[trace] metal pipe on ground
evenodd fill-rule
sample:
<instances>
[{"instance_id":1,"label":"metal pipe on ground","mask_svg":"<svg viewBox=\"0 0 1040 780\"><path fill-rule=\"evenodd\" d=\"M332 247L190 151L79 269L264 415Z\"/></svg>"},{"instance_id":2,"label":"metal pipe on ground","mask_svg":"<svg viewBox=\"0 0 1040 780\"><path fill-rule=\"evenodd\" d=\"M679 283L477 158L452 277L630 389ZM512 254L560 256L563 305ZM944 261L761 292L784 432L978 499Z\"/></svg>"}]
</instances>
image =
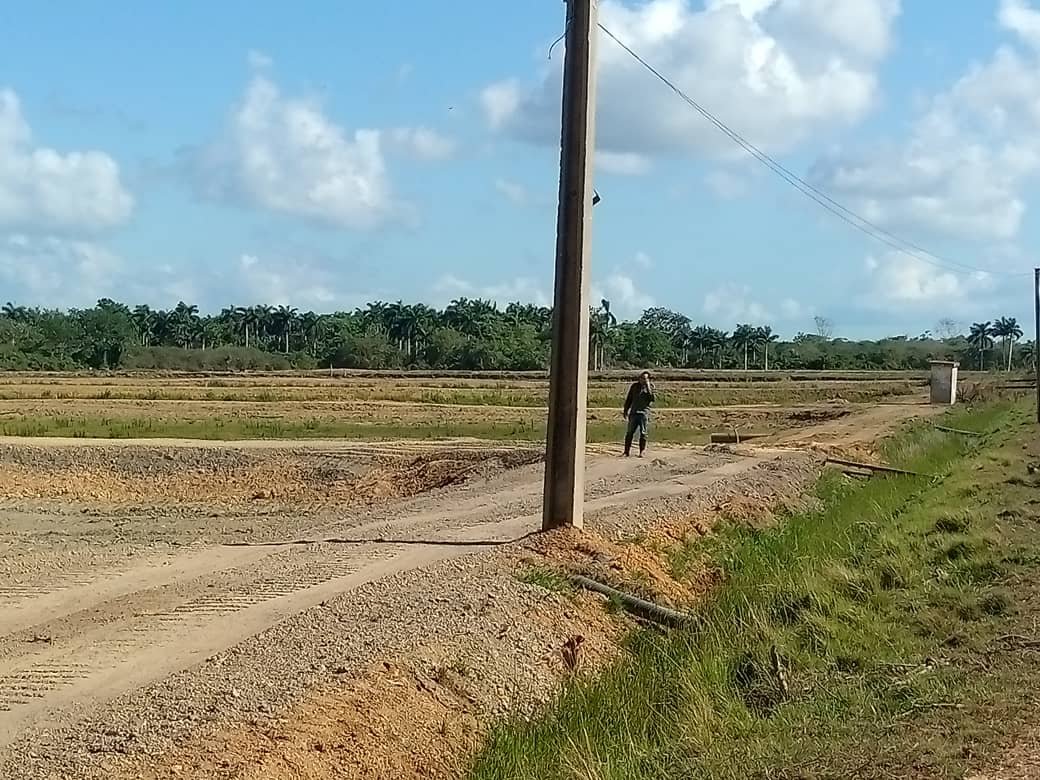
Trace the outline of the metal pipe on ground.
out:
<instances>
[{"instance_id":1,"label":"metal pipe on ground","mask_svg":"<svg viewBox=\"0 0 1040 780\"><path fill-rule=\"evenodd\" d=\"M935 430L952 434L976 437L981 437L985 435L984 433L954 428L938 425L934 425Z\"/></svg>"},{"instance_id":2,"label":"metal pipe on ground","mask_svg":"<svg viewBox=\"0 0 1040 780\"><path fill-rule=\"evenodd\" d=\"M827 457L825 462L852 469L891 474L938 479L937 475L928 474L876 464L867 463L831 457Z\"/></svg>"},{"instance_id":3,"label":"metal pipe on ground","mask_svg":"<svg viewBox=\"0 0 1040 780\"><path fill-rule=\"evenodd\" d=\"M720 433L710 433L710 442L714 444L738 444L742 442L767 436L767 434L742 434L735 432L724 432Z\"/></svg>"},{"instance_id":4,"label":"metal pipe on ground","mask_svg":"<svg viewBox=\"0 0 1040 780\"><path fill-rule=\"evenodd\" d=\"M697 621L692 615L667 608L623 592L603 583L581 575L571 575L570 580L575 585L584 589L602 594L619 602L627 611L651 621L671 627L689 627Z\"/></svg>"}]
</instances>

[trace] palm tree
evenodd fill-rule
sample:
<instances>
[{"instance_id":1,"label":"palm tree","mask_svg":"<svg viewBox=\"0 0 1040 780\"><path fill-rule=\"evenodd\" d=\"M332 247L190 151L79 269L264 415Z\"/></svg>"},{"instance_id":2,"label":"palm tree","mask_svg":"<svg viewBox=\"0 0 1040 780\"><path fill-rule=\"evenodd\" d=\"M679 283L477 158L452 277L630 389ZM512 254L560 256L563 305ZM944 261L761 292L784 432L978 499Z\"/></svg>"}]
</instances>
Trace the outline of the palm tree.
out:
<instances>
[{"instance_id":1,"label":"palm tree","mask_svg":"<svg viewBox=\"0 0 1040 780\"><path fill-rule=\"evenodd\" d=\"M714 367L721 370L723 363L723 351L730 339L728 332L713 328L708 328L708 342L709 348L715 357Z\"/></svg>"},{"instance_id":2,"label":"palm tree","mask_svg":"<svg viewBox=\"0 0 1040 780\"><path fill-rule=\"evenodd\" d=\"M466 335L479 339L485 337L498 312L493 303L480 299L470 299L463 297L452 301L444 311L444 319L449 326Z\"/></svg>"},{"instance_id":3,"label":"palm tree","mask_svg":"<svg viewBox=\"0 0 1040 780\"><path fill-rule=\"evenodd\" d=\"M131 317L140 339L141 346L147 346L150 342L152 338L152 325L154 324L153 313L149 306L145 305L137 305L133 311Z\"/></svg>"},{"instance_id":4,"label":"palm tree","mask_svg":"<svg viewBox=\"0 0 1040 780\"><path fill-rule=\"evenodd\" d=\"M697 368L704 368L704 360L706 351L714 347L712 336L711 329L705 325L700 325L691 330L687 343L688 349L693 350L697 355Z\"/></svg>"},{"instance_id":5,"label":"palm tree","mask_svg":"<svg viewBox=\"0 0 1040 780\"><path fill-rule=\"evenodd\" d=\"M193 343L198 317L198 306L187 304L181 300L170 314L170 326L174 340L177 346L187 348Z\"/></svg>"},{"instance_id":6,"label":"palm tree","mask_svg":"<svg viewBox=\"0 0 1040 780\"><path fill-rule=\"evenodd\" d=\"M204 352L207 347L207 339L209 328L209 318L199 318L197 317L189 321L189 329L188 334L189 338L189 342L192 347L199 345Z\"/></svg>"},{"instance_id":7,"label":"palm tree","mask_svg":"<svg viewBox=\"0 0 1040 780\"><path fill-rule=\"evenodd\" d=\"M1012 356L1015 342L1022 337L1023 333L1022 329L1017 322L1016 318L1012 318L1001 317L993 325L991 331L991 335L1001 338L1002 344L1002 352L1005 358L1006 366L1006 370L1010 372L1012 363Z\"/></svg>"},{"instance_id":8,"label":"palm tree","mask_svg":"<svg viewBox=\"0 0 1040 780\"><path fill-rule=\"evenodd\" d=\"M1023 330L1015 318L1009 318L1008 325L1008 357L1007 368L1010 373L1012 365L1012 359L1014 347L1018 340L1022 338L1023 334Z\"/></svg>"},{"instance_id":9,"label":"palm tree","mask_svg":"<svg viewBox=\"0 0 1040 780\"><path fill-rule=\"evenodd\" d=\"M1002 317L994 321L990 330L990 335L995 339L999 339L1001 347L1002 365L1007 354L1008 328L1008 322L1006 318Z\"/></svg>"},{"instance_id":10,"label":"palm tree","mask_svg":"<svg viewBox=\"0 0 1040 780\"><path fill-rule=\"evenodd\" d=\"M271 312L270 317L271 328L274 336L278 337L284 346L284 354L290 353L290 341L294 323L298 313L298 309L290 306L282 305Z\"/></svg>"},{"instance_id":11,"label":"palm tree","mask_svg":"<svg viewBox=\"0 0 1040 780\"><path fill-rule=\"evenodd\" d=\"M732 335L732 342L735 349L743 352L744 371L747 371L749 367L749 350L755 345L757 329L751 325L743 324L739 324Z\"/></svg>"},{"instance_id":12,"label":"palm tree","mask_svg":"<svg viewBox=\"0 0 1040 780\"><path fill-rule=\"evenodd\" d=\"M96 303L96 308L109 313L118 313L130 315L130 309L126 304L120 303L108 298L101 298Z\"/></svg>"},{"instance_id":13,"label":"palm tree","mask_svg":"<svg viewBox=\"0 0 1040 780\"><path fill-rule=\"evenodd\" d=\"M269 340L274 330L274 322L275 308L270 305L263 304L252 307L255 319L254 324L254 332L257 344L261 344L261 338L264 342L268 342L268 347L263 348L269 348Z\"/></svg>"},{"instance_id":14,"label":"palm tree","mask_svg":"<svg viewBox=\"0 0 1040 780\"><path fill-rule=\"evenodd\" d=\"M993 347L994 343L992 337L992 323L988 321L983 323L973 323L969 332L968 342L979 356L979 371L985 371L985 356L987 351Z\"/></svg>"},{"instance_id":15,"label":"palm tree","mask_svg":"<svg viewBox=\"0 0 1040 780\"><path fill-rule=\"evenodd\" d=\"M1036 367L1035 362L1036 357L1035 342L1028 342L1019 350L1020 358L1024 364L1033 366L1034 371Z\"/></svg>"},{"instance_id":16,"label":"palm tree","mask_svg":"<svg viewBox=\"0 0 1040 780\"><path fill-rule=\"evenodd\" d=\"M686 318L681 321L675 323L675 327L671 335L673 347L679 351L680 363L684 367L689 365L692 334L691 322Z\"/></svg>"},{"instance_id":17,"label":"palm tree","mask_svg":"<svg viewBox=\"0 0 1040 780\"><path fill-rule=\"evenodd\" d=\"M603 370L605 363L606 346L610 339L613 329L617 324L617 317L612 313L610 301L601 298L601 307L592 311L590 317L590 336L592 351L592 358L593 370Z\"/></svg>"},{"instance_id":18,"label":"palm tree","mask_svg":"<svg viewBox=\"0 0 1040 780\"><path fill-rule=\"evenodd\" d=\"M414 308L400 300L395 303L387 305L383 313L383 318L387 335L396 345L401 352L413 356L417 323Z\"/></svg>"},{"instance_id":19,"label":"palm tree","mask_svg":"<svg viewBox=\"0 0 1040 780\"><path fill-rule=\"evenodd\" d=\"M773 332L770 326L764 326L756 329L756 341L764 346L764 370L769 371L769 354L770 344L775 343L779 340L778 335Z\"/></svg>"},{"instance_id":20,"label":"palm tree","mask_svg":"<svg viewBox=\"0 0 1040 780\"><path fill-rule=\"evenodd\" d=\"M306 350L313 354L320 329L324 322L324 317L312 311L307 311L300 316L300 328L303 336Z\"/></svg>"},{"instance_id":21,"label":"palm tree","mask_svg":"<svg viewBox=\"0 0 1040 780\"><path fill-rule=\"evenodd\" d=\"M158 346L164 346L169 344L173 337L174 327L174 318L173 313L162 310L152 311L148 328L152 334L153 343Z\"/></svg>"},{"instance_id":22,"label":"palm tree","mask_svg":"<svg viewBox=\"0 0 1040 780\"><path fill-rule=\"evenodd\" d=\"M412 359L416 358L420 350L425 350L428 344L430 335L434 329L439 315L437 311L424 304L420 303L410 307L410 313L412 320Z\"/></svg>"},{"instance_id":23,"label":"palm tree","mask_svg":"<svg viewBox=\"0 0 1040 780\"><path fill-rule=\"evenodd\" d=\"M28 317L29 312L25 307L16 305L10 302L6 302L0 311L0 316L18 322L25 321Z\"/></svg>"}]
</instances>

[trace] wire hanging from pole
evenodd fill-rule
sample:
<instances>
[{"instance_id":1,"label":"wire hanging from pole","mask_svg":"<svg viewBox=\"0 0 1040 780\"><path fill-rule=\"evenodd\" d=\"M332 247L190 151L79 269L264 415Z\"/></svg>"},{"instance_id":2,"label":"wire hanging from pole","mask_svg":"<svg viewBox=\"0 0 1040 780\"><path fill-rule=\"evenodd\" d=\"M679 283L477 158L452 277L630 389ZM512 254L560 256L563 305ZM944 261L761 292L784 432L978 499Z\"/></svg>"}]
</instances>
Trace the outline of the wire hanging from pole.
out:
<instances>
[{"instance_id":1,"label":"wire hanging from pole","mask_svg":"<svg viewBox=\"0 0 1040 780\"><path fill-rule=\"evenodd\" d=\"M753 144L727 125L714 114L695 100L601 23L598 27L630 56L699 113L720 131L762 164L804 195L847 224L896 251L936 267L960 273L981 273L1016 277L1028 275L1024 272L1014 272L980 268L942 257L885 229L847 207L788 169L781 163Z\"/></svg>"}]
</instances>

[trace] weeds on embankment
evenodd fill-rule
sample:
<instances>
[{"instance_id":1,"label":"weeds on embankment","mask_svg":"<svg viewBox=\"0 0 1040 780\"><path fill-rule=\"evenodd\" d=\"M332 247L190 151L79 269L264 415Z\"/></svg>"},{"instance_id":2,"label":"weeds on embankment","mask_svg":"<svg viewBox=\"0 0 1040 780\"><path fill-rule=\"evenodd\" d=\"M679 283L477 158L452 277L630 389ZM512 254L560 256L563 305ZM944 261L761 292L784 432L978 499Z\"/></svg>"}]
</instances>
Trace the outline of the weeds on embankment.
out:
<instances>
[{"instance_id":1,"label":"weeds on embankment","mask_svg":"<svg viewBox=\"0 0 1040 780\"><path fill-rule=\"evenodd\" d=\"M1009 468L1027 474L1020 439L1008 445L1012 430L1020 436L1025 416L1005 406L952 415L950 425L990 433L986 438L956 436L922 424L888 442L885 455L891 463L923 473L949 475L940 481L896 475L854 484L833 473L819 482L820 509L786 518L767 531L733 527L671 553L681 561L713 561L724 572L723 584L696 612L698 629L667 634L647 629L633 636L625 659L591 679L575 678L548 709L531 719L517 718L495 726L469 773L470 780L632 780L845 777L878 777L884 764L922 776L951 776L1001 732L979 727L982 721L1004 722L1015 706L1014 688L1024 675L1040 679L1040 660L1023 661L997 646L1016 610L1014 587L1037 573L1037 548L1017 509L1007 509ZM1013 489L1024 507L1039 485L1025 482ZM980 676L979 657L990 676Z\"/></svg>"},{"instance_id":2,"label":"weeds on embankment","mask_svg":"<svg viewBox=\"0 0 1040 780\"><path fill-rule=\"evenodd\" d=\"M184 419L161 417L122 417L51 415L28 415L0 420L0 436L133 439L168 438L230 441L275 439L436 440L467 437L491 441L545 442L545 424L523 421L482 421L478 411L471 420L444 421L420 420L413 424L389 422L369 422L353 418L303 418L212 416L195 419ZM653 428L654 440L661 443L682 444L704 444L709 440L709 430L681 424L658 423ZM591 420L587 427L588 441L594 443L620 441L624 433L624 423L619 415L615 421Z\"/></svg>"}]
</instances>

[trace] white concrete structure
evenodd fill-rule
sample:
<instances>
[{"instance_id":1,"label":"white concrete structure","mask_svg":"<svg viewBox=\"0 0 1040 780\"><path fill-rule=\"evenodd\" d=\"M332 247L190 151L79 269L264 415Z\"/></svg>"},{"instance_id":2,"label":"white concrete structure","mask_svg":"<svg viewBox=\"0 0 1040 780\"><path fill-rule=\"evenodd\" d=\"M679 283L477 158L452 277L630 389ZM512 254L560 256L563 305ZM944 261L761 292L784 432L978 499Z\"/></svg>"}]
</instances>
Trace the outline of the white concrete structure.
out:
<instances>
[{"instance_id":1,"label":"white concrete structure","mask_svg":"<svg viewBox=\"0 0 1040 780\"><path fill-rule=\"evenodd\" d=\"M930 361L931 370L930 385L930 403L935 404L952 405L956 403L957 397L957 383L959 363L948 361Z\"/></svg>"}]
</instances>

